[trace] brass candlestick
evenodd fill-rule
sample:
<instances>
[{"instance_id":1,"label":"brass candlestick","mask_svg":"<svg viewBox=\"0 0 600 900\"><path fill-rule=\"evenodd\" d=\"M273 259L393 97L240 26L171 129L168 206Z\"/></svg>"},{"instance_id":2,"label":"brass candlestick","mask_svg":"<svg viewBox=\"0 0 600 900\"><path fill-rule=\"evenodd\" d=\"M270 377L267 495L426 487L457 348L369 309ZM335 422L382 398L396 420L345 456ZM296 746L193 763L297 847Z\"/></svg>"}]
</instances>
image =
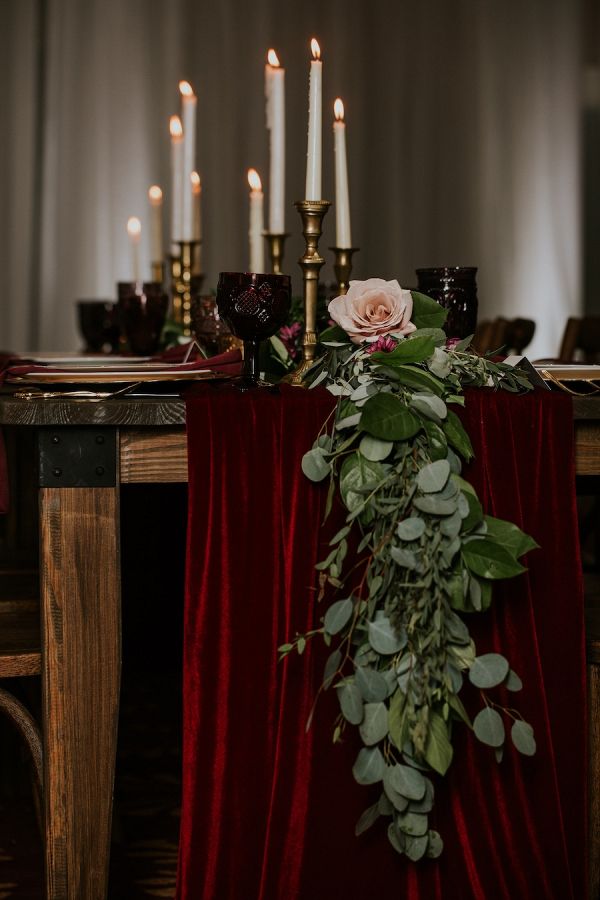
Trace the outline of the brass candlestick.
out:
<instances>
[{"instance_id":1,"label":"brass candlestick","mask_svg":"<svg viewBox=\"0 0 600 900\"><path fill-rule=\"evenodd\" d=\"M180 249L179 260L179 277L175 278L173 282L173 319L182 326L182 332L184 336L191 336L191 308L192 286L192 270L194 250L199 241L176 241ZM172 271L176 270L176 264L172 264Z\"/></svg>"},{"instance_id":2,"label":"brass candlestick","mask_svg":"<svg viewBox=\"0 0 600 900\"><path fill-rule=\"evenodd\" d=\"M271 265L270 272L274 274L283 274L283 265L284 247L285 241L289 235L288 233L276 233L264 232L263 234L268 243Z\"/></svg>"},{"instance_id":3,"label":"brass candlestick","mask_svg":"<svg viewBox=\"0 0 600 900\"><path fill-rule=\"evenodd\" d=\"M163 261L156 261L151 263L151 271L152 281L163 285L164 279L165 269Z\"/></svg>"},{"instance_id":4,"label":"brass candlestick","mask_svg":"<svg viewBox=\"0 0 600 900\"><path fill-rule=\"evenodd\" d=\"M332 203L325 200L305 200L294 203L302 219L302 229L306 244L304 254L299 261L303 276L303 292L305 319L305 327L303 339L303 360L289 379L292 384L300 385L304 374L312 364L315 358L317 341L316 320L319 272L325 261L318 253L318 245L322 230L322 221Z\"/></svg>"},{"instance_id":5,"label":"brass candlestick","mask_svg":"<svg viewBox=\"0 0 600 900\"><path fill-rule=\"evenodd\" d=\"M334 255L334 268L338 289L338 295L344 295L348 292L350 277L352 269L352 256L359 248L342 248L334 247L329 249L333 251Z\"/></svg>"}]
</instances>

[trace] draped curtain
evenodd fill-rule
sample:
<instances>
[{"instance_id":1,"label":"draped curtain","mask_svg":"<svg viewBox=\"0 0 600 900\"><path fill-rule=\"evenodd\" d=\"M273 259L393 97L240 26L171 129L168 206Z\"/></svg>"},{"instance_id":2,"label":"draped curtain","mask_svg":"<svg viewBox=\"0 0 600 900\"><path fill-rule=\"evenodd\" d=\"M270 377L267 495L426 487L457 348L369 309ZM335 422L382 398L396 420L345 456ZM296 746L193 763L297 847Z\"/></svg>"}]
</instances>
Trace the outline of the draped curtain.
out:
<instances>
[{"instance_id":1,"label":"draped curtain","mask_svg":"<svg viewBox=\"0 0 600 900\"><path fill-rule=\"evenodd\" d=\"M267 47L274 46L286 68L287 104L287 265L299 294L299 219L291 203L303 195L306 139L309 40L315 34L322 45L324 64L324 196L333 200L332 102L338 95L345 99L354 243L359 246L354 277L398 277L404 286L413 286L415 267L431 265L478 265L481 317L525 315L538 321L530 356L556 353L565 318L580 308L579 137L579 3L545 0L499 3L488 0L423 0L418 4L393 0L294 0L290 2L227 0L4 0L0 5L0 201L0 269L4 276L0 314L0 345L14 349L73 349L79 346L74 309L75 298L116 296L115 282L131 276L125 226L130 214L143 221L142 253L149 262L147 188L157 182L169 193L168 116L178 110L177 80L188 78L198 94L198 164L203 183L205 287L214 287L218 271L248 267L246 169L256 166L267 183L268 146L264 112L263 68ZM335 244L334 213L329 213L322 245L329 259L322 278L334 277L327 248Z\"/></svg>"}]
</instances>

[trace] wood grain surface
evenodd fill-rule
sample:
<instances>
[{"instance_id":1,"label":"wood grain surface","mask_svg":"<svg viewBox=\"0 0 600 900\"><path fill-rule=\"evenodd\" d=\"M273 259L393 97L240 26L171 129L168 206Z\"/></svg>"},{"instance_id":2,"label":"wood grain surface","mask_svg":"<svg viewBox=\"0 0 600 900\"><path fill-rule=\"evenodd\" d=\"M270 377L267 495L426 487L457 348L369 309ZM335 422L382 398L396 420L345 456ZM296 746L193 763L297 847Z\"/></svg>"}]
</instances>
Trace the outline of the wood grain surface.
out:
<instances>
[{"instance_id":1,"label":"wood grain surface","mask_svg":"<svg viewBox=\"0 0 600 900\"><path fill-rule=\"evenodd\" d=\"M184 428L172 429L166 427L158 429L120 429L120 463L121 483L187 482L188 478L186 432Z\"/></svg>"},{"instance_id":2,"label":"wood grain surface","mask_svg":"<svg viewBox=\"0 0 600 900\"><path fill-rule=\"evenodd\" d=\"M44 727L44 766L47 884L47 900L105 900L107 887L121 663L119 488L45 488L40 490L40 571L43 651L42 692Z\"/></svg>"}]
</instances>

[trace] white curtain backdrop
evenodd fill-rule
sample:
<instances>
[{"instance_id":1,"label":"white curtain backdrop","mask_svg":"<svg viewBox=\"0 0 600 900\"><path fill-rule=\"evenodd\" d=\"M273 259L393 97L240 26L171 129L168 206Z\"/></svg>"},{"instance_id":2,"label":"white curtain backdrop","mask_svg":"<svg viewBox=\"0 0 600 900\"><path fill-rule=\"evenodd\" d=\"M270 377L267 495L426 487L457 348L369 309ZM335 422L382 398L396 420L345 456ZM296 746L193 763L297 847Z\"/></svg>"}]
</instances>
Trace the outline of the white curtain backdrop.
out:
<instances>
[{"instance_id":1,"label":"white curtain backdrop","mask_svg":"<svg viewBox=\"0 0 600 900\"><path fill-rule=\"evenodd\" d=\"M338 94L346 104L353 238L359 248L353 277L398 277L403 286L415 285L414 268L431 265L477 265L481 317L521 315L537 320L537 334L529 356L555 355L566 317L580 310L580 4L563 0L322 0L22 0L0 0L0 200L0 271L5 275L0 311L0 347L16 350L79 348L74 309L75 298L116 297L116 282L131 276L125 226L130 214L143 222L142 252L149 272L147 188L157 182L169 196L168 115L178 111L178 80L188 78L198 94L198 163L203 185L205 287L214 287L219 270L248 267L246 169L256 167L267 183L268 151L263 92L263 69L267 48L275 47L287 71L287 230L291 232L285 264L301 291L297 259L300 254L299 219L291 203L303 195L310 37L320 39L324 63L324 197L333 199L332 104ZM334 244L334 211L327 218L323 250ZM329 262L322 277L333 278Z\"/></svg>"}]
</instances>

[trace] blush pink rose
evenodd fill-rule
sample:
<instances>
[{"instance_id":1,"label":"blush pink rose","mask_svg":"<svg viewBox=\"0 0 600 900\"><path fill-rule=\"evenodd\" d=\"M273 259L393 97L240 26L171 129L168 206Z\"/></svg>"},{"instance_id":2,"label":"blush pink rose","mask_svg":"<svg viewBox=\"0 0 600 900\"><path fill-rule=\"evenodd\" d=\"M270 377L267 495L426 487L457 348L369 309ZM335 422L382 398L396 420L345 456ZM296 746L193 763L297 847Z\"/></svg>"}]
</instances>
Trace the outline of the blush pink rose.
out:
<instances>
[{"instance_id":1,"label":"blush pink rose","mask_svg":"<svg viewBox=\"0 0 600 900\"><path fill-rule=\"evenodd\" d=\"M331 317L348 335L354 343L377 340L379 336L389 334L404 336L414 331L416 327L410 320L413 304L410 291L402 289L397 280L388 281L378 278L371 278L364 281L351 281L348 293L333 299L329 304L328 310Z\"/></svg>"}]
</instances>

